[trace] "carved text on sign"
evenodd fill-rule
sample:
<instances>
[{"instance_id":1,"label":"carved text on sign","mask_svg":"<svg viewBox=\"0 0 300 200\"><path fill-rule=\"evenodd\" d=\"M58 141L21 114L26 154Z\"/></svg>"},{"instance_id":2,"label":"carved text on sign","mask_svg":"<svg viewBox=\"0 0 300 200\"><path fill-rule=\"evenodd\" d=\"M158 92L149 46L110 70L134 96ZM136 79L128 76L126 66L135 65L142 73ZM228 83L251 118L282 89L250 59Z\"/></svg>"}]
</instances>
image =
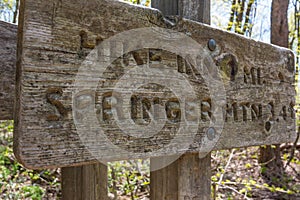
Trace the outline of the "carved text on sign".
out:
<instances>
[{"instance_id":1,"label":"carved text on sign","mask_svg":"<svg viewBox=\"0 0 300 200\"><path fill-rule=\"evenodd\" d=\"M20 49L17 67L17 93L14 149L19 161L31 168L50 167L60 167L92 162L96 160L86 146L92 151L98 149L105 151L109 141L119 148L138 153L131 158L142 158L145 152L150 152L149 157L153 157L189 151L195 152L202 151L199 147L209 127L213 127L218 116L223 114L225 123L218 143L213 149L223 149L292 141L295 133L294 120L294 92L293 56L292 51L255 41L233 34L184 19L179 19L172 23L164 18L157 10L133 6L115 1L94 1L84 2L76 0L57 1L26 0L26 6L20 6ZM176 51L172 53L153 47L142 47L135 51L125 53L119 58L110 56L117 52L123 52L130 47L131 43L117 42L108 46L104 52L108 59L113 61L104 73L95 90L86 89L73 97L72 86L79 70L91 50L108 39L126 31L153 26L173 30L162 37L168 36L172 31L176 31L184 34L197 42L201 48L193 48L202 63L193 62ZM150 84L133 92L128 101L124 102L117 91L113 96L115 85L133 68L143 69L147 65L157 69L167 68L189 83L196 96L187 103L181 101L175 93L165 88L154 87ZM86 136L94 136L91 131L101 127L106 136L96 142L90 138L84 146L79 136L74 117L89 122L88 118L84 111L90 107L98 121L89 124L90 131L86 131ZM130 125L125 135L119 128L116 119L123 116L132 121L134 126L147 127L156 124L162 131L147 138L139 138L131 133ZM222 102L215 102L210 93L209 88L214 86L214 72L219 72L226 91L222 108L216 112L217 104ZM190 122L199 121L199 126L195 137L184 140L189 132L178 132L178 128L185 118ZM184 143L187 147L176 149L168 149L162 154L155 152L170 143L179 134L183 139L175 142L174 147ZM120 154L118 158L114 155L105 155L107 160L126 159L127 157ZM216 42L216 47L210 50L207 45L210 38ZM202 74L195 70L206 65L207 71ZM169 79L170 85L178 88L174 80ZM147 39L153 44L158 41L151 38ZM126 105L125 109L119 109L120 105ZM211 77L211 82L207 84L206 79ZM136 41L134 36L130 35L132 41ZM153 77L157 77L161 74L157 72ZM91 78L85 82L90 84ZM133 83L135 79L127 79ZM74 116L74 108L78 109ZM197 109L197 117L193 111ZM97 73L90 75L95 78ZM162 118L167 120L162 122Z\"/></svg>"}]
</instances>

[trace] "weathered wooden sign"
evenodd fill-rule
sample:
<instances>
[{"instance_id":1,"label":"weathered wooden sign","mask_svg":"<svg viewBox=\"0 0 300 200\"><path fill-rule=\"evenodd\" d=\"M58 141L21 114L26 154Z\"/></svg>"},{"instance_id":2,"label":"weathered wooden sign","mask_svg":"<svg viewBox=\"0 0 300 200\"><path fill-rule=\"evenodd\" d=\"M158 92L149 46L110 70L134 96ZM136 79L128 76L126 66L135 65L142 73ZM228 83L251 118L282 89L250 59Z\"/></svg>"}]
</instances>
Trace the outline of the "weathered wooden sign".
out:
<instances>
[{"instance_id":1,"label":"weathered wooden sign","mask_svg":"<svg viewBox=\"0 0 300 200\"><path fill-rule=\"evenodd\" d=\"M16 57L17 35L17 27L16 25L0 21L0 33L1 31L0 38L0 58L1 62L0 67L0 106L1 104L0 113L0 120L13 119L13 111L15 95L15 83Z\"/></svg>"},{"instance_id":2,"label":"weathered wooden sign","mask_svg":"<svg viewBox=\"0 0 300 200\"><path fill-rule=\"evenodd\" d=\"M267 144L273 144L292 141L295 135L294 90L294 59L292 51L252 40L195 22L178 18L168 21L158 10L135 6L115 1L95 0L86 1L24 0L21 5L19 28L19 46L17 72L17 99L15 113L15 153L21 163L30 168L59 167L93 162L97 159L104 161L183 154L185 152L206 152L211 150ZM148 27L157 27L153 29L140 29ZM139 45L138 49L132 48Z\"/></svg>"}]
</instances>

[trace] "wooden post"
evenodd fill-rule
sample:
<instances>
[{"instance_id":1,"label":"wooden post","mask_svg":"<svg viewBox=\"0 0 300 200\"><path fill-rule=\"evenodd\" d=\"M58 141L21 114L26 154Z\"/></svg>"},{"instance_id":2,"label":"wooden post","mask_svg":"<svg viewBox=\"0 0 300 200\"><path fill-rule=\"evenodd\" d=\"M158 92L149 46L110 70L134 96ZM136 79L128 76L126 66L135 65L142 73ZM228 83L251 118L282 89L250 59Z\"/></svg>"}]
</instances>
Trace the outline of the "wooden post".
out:
<instances>
[{"instance_id":1,"label":"wooden post","mask_svg":"<svg viewBox=\"0 0 300 200\"><path fill-rule=\"evenodd\" d=\"M211 167L211 158L209 153L205 158L200 159L198 153L187 153L179 158L178 160L166 167L162 169L155 171L151 171L150 178L150 184L151 188L150 192L150 196L152 200L158 200L162 199L171 200L181 200L185 199L202 200L209 200L211 192ZM151 163L155 162L155 158L151 158Z\"/></svg>"},{"instance_id":2,"label":"wooden post","mask_svg":"<svg viewBox=\"0 0 300 200\"><path fill-rule=\"evenodd\" d=\"M165 16L172 15L179 15L185 18L204 23L209 24L210 24L210 1L208 0L152 0L151 2L151 6L160 10Z\"/></svg>"},{"instance_id":3,"label":"wooden post","mask_svg":"<svg viewBox=\"0 0 300 200\"><path fill-rule=\"evenodd\" d=\"M152 0L151 3L151 7L156 8L163 12L163 14L167 16L170 15L177 15L179 14L178 5L178 1L180 0Z\"/></svg>"},{"instance_id":4,"label":"wooden post","mask_svg":"<svg viewBox=\"0 0 300 200\"><path fill-rule=\"evenodd\" d=\"M62 199L65 200L107 200L107 166L101 163L96 163L98 164L93 164L75 167L70 167L62 168Z\"/></svg>"},{"instance_id":5,"label":"wooden post","mask_svg":"<svg viewBox=\"0 0 300 200\"><path fill-rule=\"evenodd\" d=\"M210 24L210 0L178 0L179 15L185 18L201 22L206 24Z\"/></svg>"},{"instance_id":6,"label":"wooden post","mask_svg":"<svg viewBox=\"0 0 300 200\"><path fill-rule=\"evenodd\" d=\"M198 153L188 153L183 155L176 161L170 165L162 169L155 171L151 171L150 179L151 189L151 195L150 193L151 200L158 200L162 199L173 200L184 200L188 199L199 200L209 200L211 195L211 156L210 152L205 158L200 159ZM208 24L210 24L210 0L178 0L174 1L170 0L152 0L152 7L158 8L165 15L180 15L183 17ZM151 163L155 162L155 158L151 158ZM172 9L178 9L176 10L170 10Z\"/></svg>"}]
</instances>

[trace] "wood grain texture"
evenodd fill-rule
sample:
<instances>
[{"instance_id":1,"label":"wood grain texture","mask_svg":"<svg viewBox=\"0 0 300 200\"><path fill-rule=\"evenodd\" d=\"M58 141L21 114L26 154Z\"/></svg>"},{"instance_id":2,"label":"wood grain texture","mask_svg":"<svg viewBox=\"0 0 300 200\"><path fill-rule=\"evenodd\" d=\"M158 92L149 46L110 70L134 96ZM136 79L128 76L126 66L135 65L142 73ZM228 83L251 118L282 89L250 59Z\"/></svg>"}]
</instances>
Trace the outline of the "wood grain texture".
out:
<instances>
[{"instance_id":1,"label":"wood grain texture","mask_svg":"<svg viewBox=\"0 0 300 200\"><path fill-rule=\"evenodd\" d=\"M200 158L198 153L188 153L183 155L177 160L169 165L161 169L157 170L151 171L150 182L151 186L150 195L151 200L158 200L162 199L171 200L182 200L186 199L199 200L209 200L211 195L211 159L210 152L205 158ZM151 158L151 165L156 164L161 161L160 158Z\"/></svg>"},{"instance_id":2,"label":"wood grain texture","mask_svg":"<svg viewBox=\"0 0 300 200\"><path fill-rule=\"evenodd\" d=\"M152 0L151 2L151 6L152 8L156 8L160 10L165 16L174 15L179 15L179 11L178 7L179 3L179 0L162 0L164 1L156 0Z\"/></svg>"},{"instance_id":3,"label":"wood grain texture","mask_svg":"<svg viewBox=\"0 0 300 200\"><path fill-rule=\"evenodd\" d=\"M0 120L13 120L13 110L14 106L15 92L16 58L17 36L17 27L15 24L11 24L6 22L0 21L0 64Z\"/></svg>"},{"instance_id":4,"label":"wood grain texture","mask_svg":"<svg viewBox=\"0 0 300 200\"><path fill-rule=\"evenodd\" d=\"M75 167L70 167L62 168L62 199L65 200L108 200L107 191L107 166L98 162L97 164L79 166Z\"/></svg>"},{"instance_id":5,"label":"wood grain texture","mask_svg":"<svg viewBox=\"0 0 300 200\"><path fill-rule=\"evenodd\" d=\"M151 158L151 165L150 170L151 168L150 177L150 196L151 200L157 200L163 198L167 200L177 200L178 198L178 187L179 179L178 181L179 176L178 171L179 159L165 167L161 169L157 170L153 170L153 166L155 163L161 161L157 158Z\"/></svg>"},{"instance_id":6,"label":"wood grain texture","mask_svg":"<svg viewBox=\"0 0 300 200\"><path fill-rule=\"evenodd\" d=\"M156 10L131 5L115 1L95 0L84 1L74 0L58 1L54 0L42 1L25 0L21 5L19 39L19 53L17 71L17 99L15 115L15 131L14 148L19 161L29 168L54 167L60 167L95 162L95 154L100 151L106 152L106 143L91 139L84 145L79 137L74 124L72 112L72 87L78 70L86 55L95 47L97 42L104 40L122 31L145 27L156 27L169 28L186 34L199 43L215 62L221 72L226 90L227 104L222 111L226 121L219 142L213 149L223 149L248 146L279 143L293 140L295 132L293 104L295 95L293 70L294 66L292 51L248 39L244 37L206 26L199 23L179 18L173 22L164 19L161 13ZM106 154L102 157L105 161L122 159L180 154L187 152L197 152L200 143L199 138L204 137L210 121L211 114L210 110L215 108L210 102L208 89L202 79L190 74L192 67L185 64L180 57L166 52L149 49L130 53L124 57L117 60L107 72L107 85L101 85L108 90L106 94L97 93L95 101L99 120L95 127L100 126L105 132L108 139L117 146L127 150L129 155ZM148 58L154 62L160 62L181 73L189 80L199 98L202 119L200 123L197 136L193 138L187 135L186 140L192 143L188 148L167 150L162 154L155 151L172 140L169 131L161 132L158 138L150 138L143 140L130 137L121 133L111 117L111 109L109 92L125 68L119 65L120 60L127 65L137 66L146 63ZM210 38L216 39L217 47L213 52L208 50L207 43ZM141 117L144 122L150 119L146 114ZM150 98L149 92L145 88L144 95ZM92 132L87 131L87 137L92 136ZM144 149L151 151L145 154Z\"/></svg>"},{"instance_id":7,"label":"wood grain texture","mask_svg":"<svg viewBox=\"0 0 300 200\"><path fill-rule=\"evenodd\" d=\"M151 6L158 9L166 16L178 15L178 16L182 17L207 24L210 24L210 1L202 0L152 0L151 2ZM201 11L205 10L205 12Z\"/></svg>"},{"instance_id":8,"label":"wood grain texture","mask_svg":"<svg viewBox=\"0 0 300 200\"><path fill-rule=\"evenodd\" d=\"M183 156L179 159L178 172L178 200L190 199L199 200L210 200L211 192L211 158L210 154L205 157L200 159L198 154L189 154Z\"/></svg>"},{"instance_id":9,"label":"wood grain texture","mask_svg":"<svg viewBox=\"0 0 300 200\"><path fill-rule=\"evenodd\" d=\"M187 153L182 155L178 160L166 167L158 170L151 170L150 173L150 190L151 194L150 196L151 200L169 199L176 200L186 199L201 200L209 200L211 196L211 154L209 153L203 158L200 159L199 154L195 153ZM191 19L208 24L210 24L210 9L204 5L210 5L210 0L206 0L199 2L191 0L180 6L190 5L190 3L198 3L199 8L195 12L194 8L190 7L190 10L183 15L183 17ZM150 160L152 169L155 168L152 166L161 161L156 158L151 158ZM155 6L164 13L164 7L161 5L152 5L152 7ZM193 16L189 15L191 13L197 14ZM178 10L178 8L174 8Z\"/></svg>"}]
</instances>

